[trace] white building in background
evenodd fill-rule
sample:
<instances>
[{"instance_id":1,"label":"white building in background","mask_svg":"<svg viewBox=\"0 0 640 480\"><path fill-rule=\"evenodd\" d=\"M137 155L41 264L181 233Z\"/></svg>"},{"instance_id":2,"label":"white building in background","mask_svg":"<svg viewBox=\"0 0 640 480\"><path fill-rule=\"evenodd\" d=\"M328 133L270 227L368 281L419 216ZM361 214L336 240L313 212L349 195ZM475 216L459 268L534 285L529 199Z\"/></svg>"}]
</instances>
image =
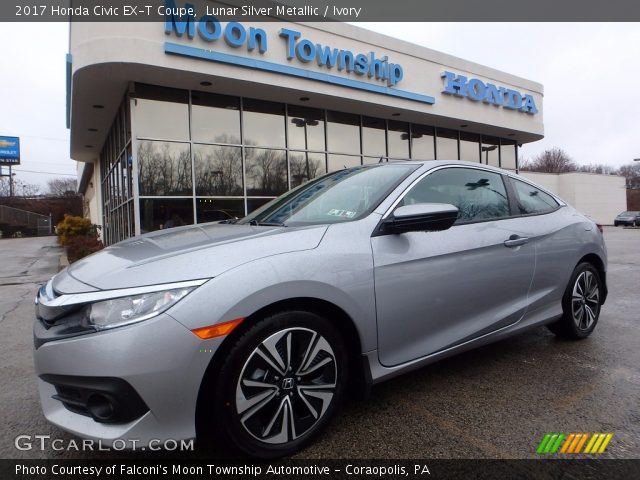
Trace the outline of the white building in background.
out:
<instances>
[{"instance_id":1,"label":"white building in background","mask_svg":"<svg viewBox=\"0 0 640 480\"><path fill-rule=\"evenodd\" d=\"M221 22L206 16L180 21L171 17L165 22L71 22L68 62L68 120L71 131L71 157L78 161L79 188L85 197L85 214L101 226L106 245L151 230L245 215L293 187L327 171L390 159L461 159L518 171L518 146L543 138L543 87L539 83L343 23ZM543 183L579 208L588 198L579 188L560 190ZM596 211L599 220L609 213Z\"/></svg>"},{"instance_id":2,"label":"white building in background","mask_svg":"<svg viewBox=\"0 0 640 480\"><path fill-rule=\"evenodd\" d=\"M616 215L627 209L626 190L625 178L621 176L576 172L557 174L530 172L519 172L523 177L527 178L561 197L568 203L592 218L598 223L605 225L612 225Z\"/></svg>"},{"instance_id":3,"label":"white building in background","mask_svg":"<svg viewBox=\"0 0 640 480\"><path fill-rule=\"evenodd\" d=\"M460 159L518 170L518 145L543 138L543 85L507 73L343 23L224 22L198 17L182 23L170 18L168 22L120 23L73 22L70 27L69 82L69 118L72 158L79 161L80 191L85 194L85 207L92 221L102 225L105 243L110 244L133 235L178 224L197 223L244 215L295 186L327 171L390 159Z\"/></svg>"}]
</instances>

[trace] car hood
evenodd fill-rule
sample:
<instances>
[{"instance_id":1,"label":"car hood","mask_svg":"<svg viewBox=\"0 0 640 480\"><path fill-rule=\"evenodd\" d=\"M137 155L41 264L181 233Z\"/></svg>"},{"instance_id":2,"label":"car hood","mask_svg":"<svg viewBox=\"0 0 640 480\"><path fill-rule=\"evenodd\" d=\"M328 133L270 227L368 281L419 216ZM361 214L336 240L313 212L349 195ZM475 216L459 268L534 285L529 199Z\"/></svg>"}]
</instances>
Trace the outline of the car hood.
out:
<instances>
[{"instance_id":1,"label":"car hood","mask_svg":"<svg viewBox=\"0 0 640 480\"><path fill-rule=\"evenodd\" d=\"M273 227L226 224L204 224L154 232L120 242L73 264L54 278L53 288L60 293L75 293L97 289L116 289L176 282L215 277L227 270L257 259L289 252L312 249L318 246L328 226L286 227Z\"/></svg>"}]
</instances>

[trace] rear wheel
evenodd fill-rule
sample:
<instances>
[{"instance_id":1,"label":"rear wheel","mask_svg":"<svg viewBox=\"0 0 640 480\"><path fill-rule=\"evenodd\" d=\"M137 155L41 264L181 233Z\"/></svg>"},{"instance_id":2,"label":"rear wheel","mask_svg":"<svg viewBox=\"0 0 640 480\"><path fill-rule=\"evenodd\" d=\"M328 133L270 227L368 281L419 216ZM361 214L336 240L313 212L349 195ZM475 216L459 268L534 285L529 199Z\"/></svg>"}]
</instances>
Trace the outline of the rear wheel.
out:
<instances>
[{"instance_id":1,"label":"rear wheel","mask_svg":"<svg viewBox=\"0 0 640 480\"><path fill-rule=\"evenodd\" d=\"M347 379L347 358L344 343L335 328L324 318L311 312L291 311L273 315L259 322L247 331L232 348L221 369L215 397L216 425L237 448L253 456L264 458L275 458L291 454L304 446L328 424L342 398Z\"/></svg>"},{"instance_id":2,"label":"rear wheel","mask_svg":"<svg viewBox=\"0 0 640 480\"><path fill-rule=\"evenodd\" d=\"M588 337L595 328L599 317L603 291L602 282L598 271L591 263L583 262L577 266L565 291L562 302L563 310L563 315L560 320L548 326L551 331L560 337L572 339L582 339Z\"/></svg>"}]
</instances>

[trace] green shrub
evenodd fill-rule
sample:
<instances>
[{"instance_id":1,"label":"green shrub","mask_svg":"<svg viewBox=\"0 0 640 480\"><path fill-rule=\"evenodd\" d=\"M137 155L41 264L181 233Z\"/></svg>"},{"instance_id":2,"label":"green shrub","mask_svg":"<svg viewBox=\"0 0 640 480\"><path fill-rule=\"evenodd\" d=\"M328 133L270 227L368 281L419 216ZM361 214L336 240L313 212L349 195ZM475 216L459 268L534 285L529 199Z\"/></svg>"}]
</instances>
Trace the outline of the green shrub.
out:
<instances>
[{"instance_id":1,"label":"green shrub","mask_svg":"<svg viewBox=\"0 0 640 480\"><path fill-rule=\"evenodd\" d=\"M66 248L68 258L70 263L72 263L105 247L98 237L99 226L91 223L89 219L82 217L65 214L63 219L56 227L56 231L59 243Z\"/></svg>"},{"instance_id":2,"label":"green shrub","mask_svg":"<svg viewBox=\"0 0 640 480\"><path fill-rule=\"evenodd\" d=\"M98 236L98 226L91 223L89 219L82 217L65 214L63 220L58 223L56 227L56 232L58 236L58 240L61 245L66 246L69 240L74 237L81 236L89 236L97 238Z\"/></svg>"}]
</instances>

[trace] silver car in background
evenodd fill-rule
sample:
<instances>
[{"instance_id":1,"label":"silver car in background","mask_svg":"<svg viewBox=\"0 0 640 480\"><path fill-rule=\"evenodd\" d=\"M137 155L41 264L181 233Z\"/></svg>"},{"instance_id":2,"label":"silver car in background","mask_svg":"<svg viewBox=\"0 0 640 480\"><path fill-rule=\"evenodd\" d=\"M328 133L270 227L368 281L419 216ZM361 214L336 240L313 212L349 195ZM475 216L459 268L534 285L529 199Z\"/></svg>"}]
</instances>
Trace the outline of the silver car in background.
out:
<instances>
[{"instance_id":1,"label":"silver car in background","mask_svg":"<svg viewBox=\"0 0 640 480\"><path fill-rule=\"evenodd\" d=\"M600 227L555 196L511 172L467 162L428 161L383 163L341 170L310 181L241 219L159 231L123 241L72 265L41 288L36 299L35 362L43 411L50 422L77 435L110 443L117 439L135 439L143 445L151 440L220 437L250 455L267 458L291 454L305 445L327 424L348 389L365 391L370 385L443 358L543 324L563 338L585 339L594 329L606 296L606 250Z\"/></svg>"}]
</instances>

